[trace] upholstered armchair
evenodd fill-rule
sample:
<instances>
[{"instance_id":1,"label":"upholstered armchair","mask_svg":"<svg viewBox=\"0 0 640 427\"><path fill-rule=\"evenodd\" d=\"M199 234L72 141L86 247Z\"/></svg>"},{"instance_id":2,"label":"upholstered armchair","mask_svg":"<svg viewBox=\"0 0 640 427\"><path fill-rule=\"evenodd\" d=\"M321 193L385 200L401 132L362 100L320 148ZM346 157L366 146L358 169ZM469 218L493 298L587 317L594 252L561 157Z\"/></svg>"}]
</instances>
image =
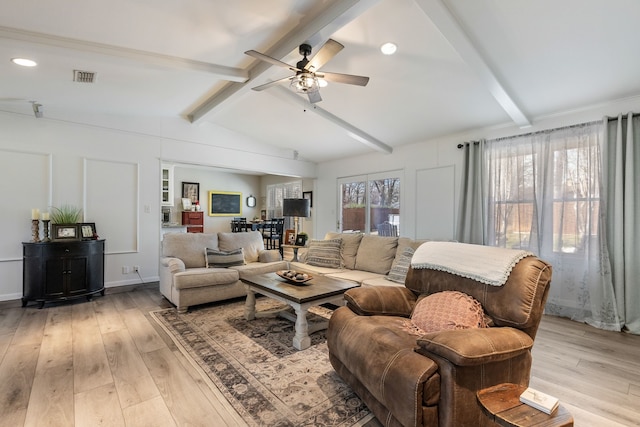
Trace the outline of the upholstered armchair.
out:
<instances>
[{"instance_id":1,"label":"upholstered armchair","mask_svg":"<svg viewBox=\"0 0 640 427\"><path fill-rule=\"evenodd\" d=\"M338 308L331 317L327 334L330 360L335 370L356 392L384 426L449 426L453 427L493 425L483 413L476 399L477 391L501 383L528 385L532 360L531 351L548 293L551 276L551 266L534 256L527 256L515 264L503 285L497 286L436 269L410 267L404 287L363 287L350 290L345 294L346 306ZM489 327L441 330L416 334L407 327L417 303L424 297L445 291L459 291L474 298L480 303ZM416 252L415 259L422 246Z\"/></svg>"}]
</instances>

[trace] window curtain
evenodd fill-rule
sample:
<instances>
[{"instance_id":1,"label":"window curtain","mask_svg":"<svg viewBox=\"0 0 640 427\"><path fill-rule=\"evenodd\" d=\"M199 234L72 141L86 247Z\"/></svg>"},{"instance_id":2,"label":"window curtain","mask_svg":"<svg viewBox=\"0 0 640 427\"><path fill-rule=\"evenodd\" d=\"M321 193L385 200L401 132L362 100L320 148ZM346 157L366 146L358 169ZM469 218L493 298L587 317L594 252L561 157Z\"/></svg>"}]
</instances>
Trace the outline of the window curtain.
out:
<instances>
[{"instance_id":1,"label":"window curtain","mask_svg":"<svg viewBox=\"0 0 640 427\"><path fill-rule=\"evenodd\" d=\"M602 124L598 122L526 135L487 141L484 152L487 186L487 216L486 244L494 246L528 249L553 266L553 276L545 313L566 317L608 330L621 330L614 294L611 271L605 235L606 225L600 208L601 180ZM475 178L482 182L482 174Z\"/></svg>"},{"instance_id":2,"label":"window curtain","mask_svg":"<svg viewBox=\"0 0 640 427\"><path fill-rule=\"evenodd\" d=\"M460 211L456 233L456 239L460 242L485 245L486 241L485 237L486 225L486 183L483 164L484 160L483 153L484 155L485 139L480 141L467 143L459 147L464 151L463 174L461 185L461 190Z\"/></svg>"},{"instance_id":3,"label":"window curtain","mask_svg":"<svg viewBox=\"0 0 640 427\"><path fill-rule=\"evenodd\" d=\"M640 210L640 117L634 117L631 113L626 116L620 115L615 119L604 118L606 152L604 161L606 201L608 249L610 254L614 287L618 312L626 330L635 334L640 334L640 222L639 218Z\"/></svg>"}]
</instances>

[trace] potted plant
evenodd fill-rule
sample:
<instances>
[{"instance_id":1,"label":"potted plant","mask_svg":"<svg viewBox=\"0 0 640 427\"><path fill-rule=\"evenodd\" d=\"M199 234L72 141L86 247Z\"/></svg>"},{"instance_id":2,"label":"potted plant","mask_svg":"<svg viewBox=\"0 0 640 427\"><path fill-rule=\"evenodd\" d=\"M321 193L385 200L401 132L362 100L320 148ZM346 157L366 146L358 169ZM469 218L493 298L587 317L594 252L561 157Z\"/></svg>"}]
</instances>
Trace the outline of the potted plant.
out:
<instances>
[{"instance_id":1,"label":"potted plant","mask_svg":"<svg viewBox=\"0 0 640 427\"><path fill-rule=\"evenodd\" d=\"M51 207L50 218L52 224L76 224L80 220L82 209L76 207L71 205L65 204L59 207Z\"/></svg>"}]
</instances>

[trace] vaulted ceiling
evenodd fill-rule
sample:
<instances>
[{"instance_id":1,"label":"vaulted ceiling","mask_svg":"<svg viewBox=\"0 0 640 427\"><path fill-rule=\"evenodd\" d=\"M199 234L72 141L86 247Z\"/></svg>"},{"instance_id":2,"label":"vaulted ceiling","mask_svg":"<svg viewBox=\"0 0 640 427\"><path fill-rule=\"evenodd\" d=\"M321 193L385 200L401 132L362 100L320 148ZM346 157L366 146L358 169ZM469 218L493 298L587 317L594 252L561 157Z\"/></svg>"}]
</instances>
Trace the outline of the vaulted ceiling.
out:
<instances>
[{"instance_id":1,"label":"vaulted ceiling","mask_svg":"<svg viewBox=\"0 0 640 427\"><path fill-rule=\"evenodd\" d=\"M4 0L0 17L0 110L33 115L32 102L39 103L45 119L107 115L114 117L150 119L178 119L198 125L206 122L244 135L277 150L291 150L304 159L317 162L374 151L391 152L395 147L465 130L511 123L524 128L541 117L640 95L640 57L633 47L640 38L640 3L636 0L276 0L122 0L98 1L58 0ZM307 41L316 52L330 37L346 46L321 69L371 77L366 87L332 83L321 89L322 101L312 105L284 83L259 92L250 88L290 75L290 70L251 58L243 52L253 49L293 65L301 58L297 46ZM73 70L96 72L95 83L73 83ZM22 68L9 61L18 56L37 60L38 67ZM399 46L394 56L383 55L378 48L387 41Z\"/></svg>"}]
</instances>

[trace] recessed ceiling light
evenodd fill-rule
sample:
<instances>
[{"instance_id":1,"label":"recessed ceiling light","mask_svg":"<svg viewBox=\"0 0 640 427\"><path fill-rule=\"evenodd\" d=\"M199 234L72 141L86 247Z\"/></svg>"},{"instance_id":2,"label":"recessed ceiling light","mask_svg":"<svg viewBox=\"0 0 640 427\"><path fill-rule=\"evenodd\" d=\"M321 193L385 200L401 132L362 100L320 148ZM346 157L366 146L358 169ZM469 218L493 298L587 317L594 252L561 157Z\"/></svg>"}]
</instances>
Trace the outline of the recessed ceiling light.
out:
<instances>
[{"instance_id":1,"label":"recessed ceiling light","mask_svg":"<svg viewBox=\"0 0 640 427\"><path fill-rule=\"evenodd\" d=\"M11 61L15 64L22 66L29 67L33 67L37 65L38 64L34 61L30 59L24 58L12 58Z\"/></svg>"},{"instance_id":2,"label":"recessed ceiling light","mask_svg":"<svg viewBox=\"0 0 640 427\"><path fill-rule=\"evenodd\" d=\"M395 53L397 49L397 46L393 43L389 42L384 44L380 47L381 52L386 55L391 55Z\"/></svg>"}]
</instances>

